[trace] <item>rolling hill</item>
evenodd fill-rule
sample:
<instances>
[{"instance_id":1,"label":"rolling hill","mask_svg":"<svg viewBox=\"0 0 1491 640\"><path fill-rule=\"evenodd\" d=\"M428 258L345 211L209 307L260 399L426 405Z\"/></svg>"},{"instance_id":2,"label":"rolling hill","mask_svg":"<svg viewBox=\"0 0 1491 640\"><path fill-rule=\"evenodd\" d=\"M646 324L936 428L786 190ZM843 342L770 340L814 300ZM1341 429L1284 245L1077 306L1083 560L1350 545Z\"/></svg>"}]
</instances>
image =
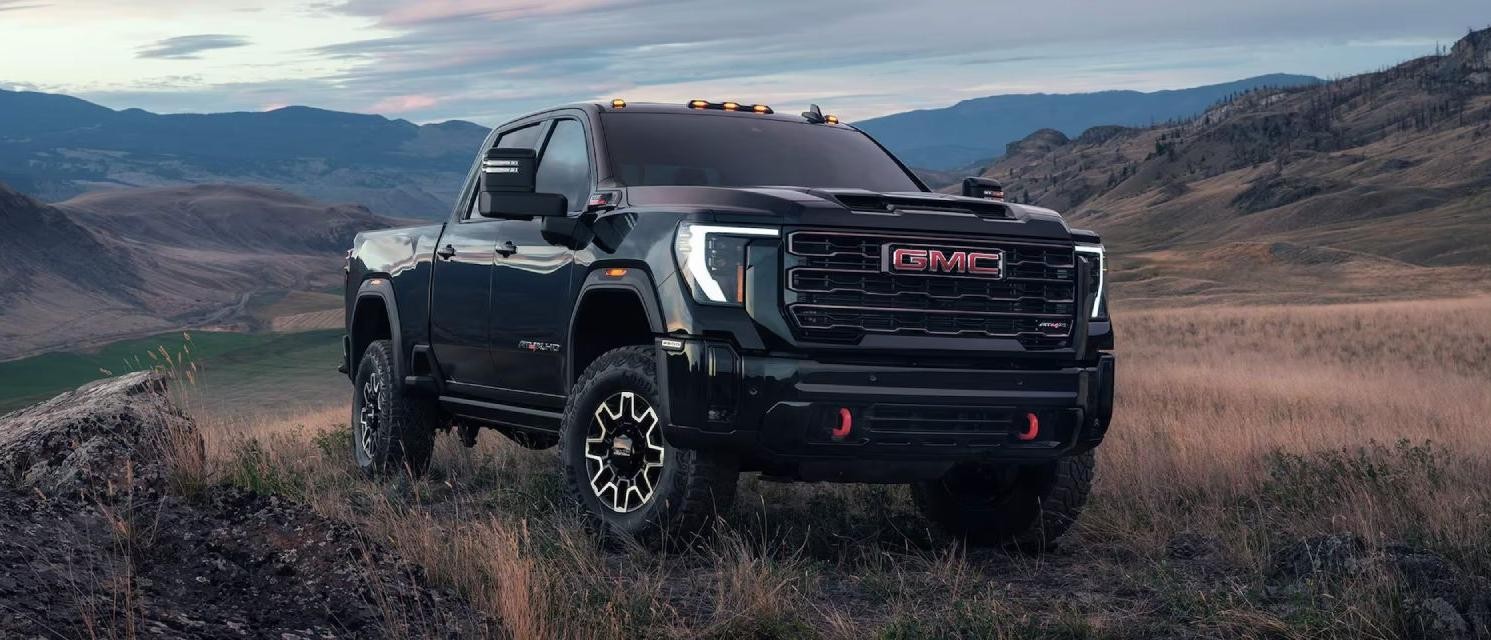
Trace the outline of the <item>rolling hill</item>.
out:
<instances>
[{"instance_id":1,"label":"rolling hill","mask_svg":"<svg viewBox=\"0 0 1491 640\"><path fill-rule=\"evenodd\" d=\"M0 185L0 299L0 361L64 347L71 348L187 327L249 328L271 324L274 317L309 313L336 300L324 291L341 283L340 258L356 232L400 223L354 205L327 205L267 187L210 185L109 191L84 196L56 205L47 205Z\"/></svg>"},{"instance_id":2,"label":"rolling hill","mask_svg":"<svg viewBox=\"0 0 1491 640\"><path fill-rule=\"evenodd\" d=\"M302 107L288 107L265 112L161 115L137 109L115 110L65 95L0 90L0 181L43 200L57 201L98 189L222 183L259 184L278 187L316 200L359 203L379 213L409 217L436 217L447 214L487 128L460 120L419 126L404 120Z\"/></svg>"},{"instance_id":3,"label":"rolling hill","mask_svg":"<svg viewBox=\"0 0 1491 640\"><path fill-rule=\"evenodd\" d=\"M1098 125L1148 126L1152 123L1192 117L1229 96L1263 87L1289 87L1314 85L1321 81L1311 76L1271 74L1231 82L1183 89L1149 92L1113 91L1073 94L1046 94L998 95L962 101L950 107L907 112L856 122L856 126L872 134L911 166L936 170L955 169L996 157L1006 145L1037 129L1050 128L1072 135Z\"/></svg>"},{"instance_id":4,"label":"rolling hill","mask_svg":"<svg viewBox=\"0 0 1491 640\"><path fill-rule=\"evenodd\" d=\"M1098 230L1114 248L1133 259L1115 275L1121 292L1136 300L1182 295L1307 301L1337 296L1418 296L1484 290L1491 253L1491 29L1470 33L1445 55L1422 57L1386 70L1304 87L1255 90L1224 102L1185 122L1145 128L1093 127L1072 138L1057 130L1042 129L1013 144L983 175L1002 180L1011 198L1065 211L1075 223Z\"/></svg>"}]
</instances>

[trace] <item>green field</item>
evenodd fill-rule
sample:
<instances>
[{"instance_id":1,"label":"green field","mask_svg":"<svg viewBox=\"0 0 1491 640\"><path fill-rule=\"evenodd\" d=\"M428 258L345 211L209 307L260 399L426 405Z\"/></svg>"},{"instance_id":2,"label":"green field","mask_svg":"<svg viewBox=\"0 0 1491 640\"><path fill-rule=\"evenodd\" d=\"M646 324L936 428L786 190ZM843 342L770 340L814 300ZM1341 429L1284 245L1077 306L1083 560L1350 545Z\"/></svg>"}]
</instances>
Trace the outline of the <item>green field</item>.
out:
<instances>
[{"instance_id":1,"label":"green field","mask_svg":"<svg viewBox=\"0 0 1491 640\"><path fill-rule=\"evenodd\" d=\"M196 385L185 385L187 403L196 411L235 413L269 407L288 408L323 405L346 400L348 381L336 371L340 355L340 331L317 331L291 334L191 333L189 341L181 332L113 343L96 350L81 352L56 352L0 364L0 414L46 399L102 377L164 365L167 353L180 371L197 364Z\"/></svg>"}]
</instances>

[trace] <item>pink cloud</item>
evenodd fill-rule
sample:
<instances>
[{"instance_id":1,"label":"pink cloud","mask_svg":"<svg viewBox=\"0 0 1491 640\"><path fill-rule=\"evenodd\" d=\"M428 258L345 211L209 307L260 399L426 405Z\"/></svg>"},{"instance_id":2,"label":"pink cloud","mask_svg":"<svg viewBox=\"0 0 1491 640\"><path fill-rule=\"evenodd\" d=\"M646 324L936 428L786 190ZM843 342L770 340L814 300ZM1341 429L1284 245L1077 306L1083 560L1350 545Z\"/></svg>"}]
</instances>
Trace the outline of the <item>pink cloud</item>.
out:
<instances>
[{"instance_id":1,"label":"pink cloud","mask_svg":"<svg viewBox=\"0 0 1491 640\"><path fill-rule=\"evenodd\" d=\"M376 10L382 24L404 26L462 18L483 17L490 19L508 19L542 15L558 15L610 5L614 0L512 0L502 3L494 3L489 0L424 0L419 2L402 3L380 11ZM347 6L356 10L357 2Z\"/></svg>"},{"instance_id":2,"label":"pink cloud","mask_svg":"<svg viewBox=\"0 0 1491 640\"><path fill-rule=\"evenodd\" d=\"M432 107L439 103L439 99L431 96L421 95L402 95L389 97L381 100L371 106L370 110L375 113L402 113Z\"/></svg>"}]
</instances>

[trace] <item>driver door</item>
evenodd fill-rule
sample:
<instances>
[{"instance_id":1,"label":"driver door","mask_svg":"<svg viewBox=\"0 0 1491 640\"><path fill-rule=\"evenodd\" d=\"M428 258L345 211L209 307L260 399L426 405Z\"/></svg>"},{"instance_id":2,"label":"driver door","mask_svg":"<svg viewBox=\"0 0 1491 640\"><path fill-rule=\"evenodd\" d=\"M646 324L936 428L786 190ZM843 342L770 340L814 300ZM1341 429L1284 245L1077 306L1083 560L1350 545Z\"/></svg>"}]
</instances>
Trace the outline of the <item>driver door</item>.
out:
<instances>
[{"instance_id":1,"label":"driver door","mask_svg":"<svg viewBox=\"0 0 1491 640\"><path fill-rule=\"evenodd\" d=\"M522 403L561 406L566 389L564 377L570 316L580 281L573 250L549 242L542 234L544 218L505 220L492 285L493 355L501 382ZM565 194L571 217L584 210L592 190L593 171L587 133L580 118L562 117L554 119L540 153L536 177L536 192Z\"/></svg>"},{"instance_id":2,"label":"driver door","mask_svg":"<svg viewBox=\"0 0 1491 640\"><path fill-rule=\"evenodd\" d=\"M492 279L505 220L481 217L477 211L474 185L468 193L463 213L447 225L436 247L430 296L430 325L432 349L447 383L485 387L499 387L500 381L492 356L492 336L490 332L492 307ZM535 123L503 133L495 144L499 148L535 148L543 133L545 123Z\"/></svg>"}]
</instances>

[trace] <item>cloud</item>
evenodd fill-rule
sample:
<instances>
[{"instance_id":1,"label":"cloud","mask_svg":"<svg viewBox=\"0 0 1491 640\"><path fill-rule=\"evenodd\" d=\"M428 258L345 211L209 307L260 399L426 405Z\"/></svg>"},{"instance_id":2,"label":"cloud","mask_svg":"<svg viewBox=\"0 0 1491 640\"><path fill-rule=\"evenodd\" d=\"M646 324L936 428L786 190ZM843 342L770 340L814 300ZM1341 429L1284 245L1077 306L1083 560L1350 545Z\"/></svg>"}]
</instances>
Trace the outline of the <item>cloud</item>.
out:
<instances>
[{"instance_id":1,"label":"cloud","mask_svg":"<svg viewBox=\"0 0 1491 640\"><path fill-rule=\"evenodd\" d=\"M374 113L385 114L389 113L400 114L430 108L438 104L439 100L433 96L417 95L399 95L383 99L371 105L368 110Z\"/></svg>"},{"instance_id":2,"label":"cloud","mask_svg":"<svg viewBox=\"0 0 1491 640\"><path fill-rule=\"evenodd\" d=\"M220 34L202 34L168 38L139 48L136 55L137 58L169 59L179 60L200 58L199 54L206 51L246 46L251 43L248 39L240 36Z\"/></svg>"},{"instance_id":3,"label":"cloud","mask_svg":"<svg viewBox=\"0 0 1491 640\"><path fill-rule=\"evenodd\" d=\"M1365 71L1433 51L1432 41L1449 42L1485 21L1484 0L1437 0L1431 12L1411 0L1254 0L1243 3L1197 3L1192 0L1133 0L1120 6L1081 0L924 0L321 0L156 0L150 3L120 3L115 0L71 0L13 16L36 16L25 43L0 41L0 78L38 83L117 106L138 106L159 111L252 109L268 104L302 104L351 111L375 109L420 122L464 118L491 125L547 105L621 97L634 101L683 101L696 97L766 103L788 112L815 102L849 120L952 103L991 94L1189 87L1278 71L1330 76ZM185 59L252 41L252 51L224 52L193 71L202 77L197 86L152 86L162 70L129 57ZM102 64L68 64L67 42L125 39ZM130 23L200 35L171 38L137 49L117 24L125 16ZM0 0L0 6L45 3L51 0ZM235 35L211 34L231 24ZM50 65L22 61L28 54Z\"/></svg>"},{"instance_id":4,"label":"cloud","mask_svg":"<svg viewBox=\"0 0 1491 640\"><path fill-rule=\"evenodd\" d=\"M0 0L0 11L9 11L31 9L39 9L48 6L43 4L22 4L25 0Z\"/></svg>"}]
</instances>

